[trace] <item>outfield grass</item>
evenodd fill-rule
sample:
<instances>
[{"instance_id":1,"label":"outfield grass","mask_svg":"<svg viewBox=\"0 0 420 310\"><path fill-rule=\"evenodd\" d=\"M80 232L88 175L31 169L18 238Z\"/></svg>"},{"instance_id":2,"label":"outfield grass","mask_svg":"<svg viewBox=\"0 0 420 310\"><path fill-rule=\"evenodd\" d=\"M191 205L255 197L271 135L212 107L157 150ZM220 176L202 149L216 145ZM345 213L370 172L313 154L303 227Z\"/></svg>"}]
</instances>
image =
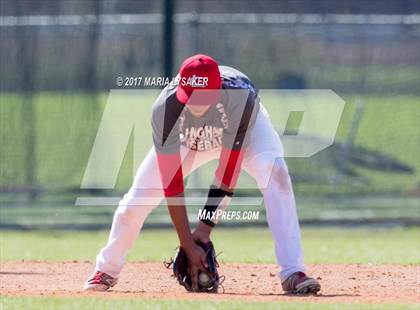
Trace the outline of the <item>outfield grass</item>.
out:
<instances>
[{"instance_id":1,"label":"outfield grass","mask_svg":"<svg viewBox=\"0 0 420 310\"><path fill-rule=\"evenodd\" d=\"M302 235L306 263L335 263L388 264L420 264L419 242L420 238L420 228L404 229L331 229L303 229ZM52 261L75 260L94 260L97 253L106 242L108 231L86 232L61 232L57 231L27 232L1 231L1 240L0 260L43 260ZM217 251L221 251L220 262L250 263L275 263L273 245L269 229L216 229L213 236ZM173 256L175 247L178 243L176 233L172 230L144 230L127 258L131 261L162 261L166 258Z\"/></svg>"},{"instance_id":2,"label":"outfield grass","mask_svg":"<svg viewBox=\"0 0 420 310\"><path fill-rule=\"evenodd\" d=\"M298 302L249 302L236 300L224 301L206 301L202 300L198 301L176 300L166 299L162 300L154 299L116 299L94 298L75 298L39 297L8 297L2 296L0 305L2 309L6 310L19 309L41 309L45 310L60 309L76 309L80 310L103 309L116 309L120 310L127 309L201 309L259 309L263 310L274 309L278 310L285 309L316 310L348 310L353 309L368 310L387 310L418 309L418 305L403 305L393 304L383 305L361 304L321 304Z\"/></svg>"}]
</instances>

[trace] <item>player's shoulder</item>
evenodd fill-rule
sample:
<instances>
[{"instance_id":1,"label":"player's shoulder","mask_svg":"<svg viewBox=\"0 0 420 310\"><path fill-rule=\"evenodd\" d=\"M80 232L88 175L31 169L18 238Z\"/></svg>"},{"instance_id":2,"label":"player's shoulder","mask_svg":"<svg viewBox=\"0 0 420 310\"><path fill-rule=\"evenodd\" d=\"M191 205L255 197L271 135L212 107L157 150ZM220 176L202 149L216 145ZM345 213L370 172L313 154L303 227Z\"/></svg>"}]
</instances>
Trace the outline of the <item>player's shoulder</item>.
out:
<instances>
[{"instance_id":1,"label":"player's shoulder","mask_svg":"<svg viewBox=\"0 0 420 310\"><path fill-rule=\"evenodd\" d=\"M247 75L235 68L227 66L219 66L219 70L221 74L222 80L222 87L226 89L236 89L241 88L246 89L255 88L251 80Z\"/></svg>"},{"instance_id":2,"label":"player's shoulder","mask_svg":"<svg viewBox=\"0 0 420 310\"><path fill-rule=\"evenodd\" d=\"M219 70L221 74L222 78L245 78L249 80L250 80L248 76L244 73L237 69L229 66L219 65Z\"/></svg>"},{"instance_id":3,"label":"player's shoulder","mask_svg":"<svg viewBox=\"0 0 420 310\"><path fill-rule=\"evenodd\" d=\"M258 108L259 100L258 94L258 90L253 84L249 77L240 71L232 67L224 66L219 66L219 70L221 74L222 80L222 89L224 90L222 93L222 101L227 109L228 110L235 111L239 107L244 105L248 103ZM243 91L248 91L248 100L242 100L244 95ZM239 93L235 90L240 90L240 93ZM241 100L237 98L242 98Z\"/></svg>"}]
</instances>

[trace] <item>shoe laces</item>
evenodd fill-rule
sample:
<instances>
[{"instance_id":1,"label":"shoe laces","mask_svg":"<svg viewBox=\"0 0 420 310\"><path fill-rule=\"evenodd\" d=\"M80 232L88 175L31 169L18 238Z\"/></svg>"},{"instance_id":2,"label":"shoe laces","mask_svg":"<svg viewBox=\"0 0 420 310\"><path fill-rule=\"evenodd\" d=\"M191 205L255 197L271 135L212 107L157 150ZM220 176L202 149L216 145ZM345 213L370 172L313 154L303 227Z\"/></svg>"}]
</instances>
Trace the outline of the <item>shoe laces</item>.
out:
<instances>
[{"instance_id":1,"label":"shoe laces","mask_svg":"<svg viewBox=\"0 0 420 310\"><path fill-rule=\"evenodd\" d=\"M97 271L94 276L91 280L91 281L96 283L100 282L98 283L102 282L104 274L103 272Z\"/></svg>"},{"instance_id":2,"label":"shoe laces","mask_svg":"<svg viewBox=\"0 0 420 310\"><path fill-rule=\"evenodd\" d=\"M303 272L298 272L297 274L298 278L300 278L307 277L305 273Z\"/></svg>"}]
</instances>

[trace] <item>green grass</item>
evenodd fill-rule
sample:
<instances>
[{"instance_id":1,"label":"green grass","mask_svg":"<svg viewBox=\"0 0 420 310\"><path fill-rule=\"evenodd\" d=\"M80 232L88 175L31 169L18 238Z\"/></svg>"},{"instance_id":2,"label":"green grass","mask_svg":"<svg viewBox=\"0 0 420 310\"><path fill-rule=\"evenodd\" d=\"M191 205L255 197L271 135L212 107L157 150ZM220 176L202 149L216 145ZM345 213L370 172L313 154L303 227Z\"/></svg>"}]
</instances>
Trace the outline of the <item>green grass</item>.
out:
<instances>
[{"instance_id":1,"label":"green grass","mask_svg":"<svg viewBox=\"0 0 420 310\"><path fill-rule=\"evenodd\" d=\"M331 229L303 229L302 236L306 263L330 263L393 264L420 264L419 242L420 238L420 228L404 229ZM57 231L29 232L0 231L1 243L0 260L46 260L51 261L74 260L88 260L93 261L100 248L105 245L108 235L108 231L84 232L61 232ZM222 251L220 258L221 262L253 263L275 263L273 245L269 229L216 229L213 236L217 251ZM162 261L174 254L174 249L178 243L176 233L172 230L144 230L140 236L128 257L128 261Z\"/></svg>"},{"instance_id":2,"label":"green grass","mask_svg":"<svg viewBox=\"0 0 420 310\"><path fill-rule=\"evenodd\" d=\"M198 309L275 309L279 310L284 309L318 310L348 310L353 309L368 310L383 310L418 309L418 305L404 305L390 304L386 305L356 304L325 304L297 302L249 302L236 300L224 301L206 301L202 300L198 301L176 300L166 299L162 300L154 299L117 299L95 298L68 298L46 297L9 297L1 296L0 308L5 310L20 309L72 309L85 310L96 309L117 309L121 310L126 309Z\"/></svg>"}]
</instances>

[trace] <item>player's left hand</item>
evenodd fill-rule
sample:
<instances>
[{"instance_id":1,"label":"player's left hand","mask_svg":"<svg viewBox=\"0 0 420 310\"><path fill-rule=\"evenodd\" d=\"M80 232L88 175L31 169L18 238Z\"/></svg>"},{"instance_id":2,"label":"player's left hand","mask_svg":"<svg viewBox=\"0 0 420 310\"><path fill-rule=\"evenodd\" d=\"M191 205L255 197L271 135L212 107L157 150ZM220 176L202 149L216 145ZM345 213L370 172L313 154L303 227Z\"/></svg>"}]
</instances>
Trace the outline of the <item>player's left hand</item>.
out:
<instances>
[{"instance_id":1,"label":"player's left hand","mask_svg":"<svg viewBox=\"0 0 420 310\"><path fill-rule=\"evenodd\" d=\"M193 239L197 242L197 241L202 243L205 244L209 243L211 241L210 238L210 234L213 228L201 222L200 221L192 234Z\"/></svg>"}]
</instances>

